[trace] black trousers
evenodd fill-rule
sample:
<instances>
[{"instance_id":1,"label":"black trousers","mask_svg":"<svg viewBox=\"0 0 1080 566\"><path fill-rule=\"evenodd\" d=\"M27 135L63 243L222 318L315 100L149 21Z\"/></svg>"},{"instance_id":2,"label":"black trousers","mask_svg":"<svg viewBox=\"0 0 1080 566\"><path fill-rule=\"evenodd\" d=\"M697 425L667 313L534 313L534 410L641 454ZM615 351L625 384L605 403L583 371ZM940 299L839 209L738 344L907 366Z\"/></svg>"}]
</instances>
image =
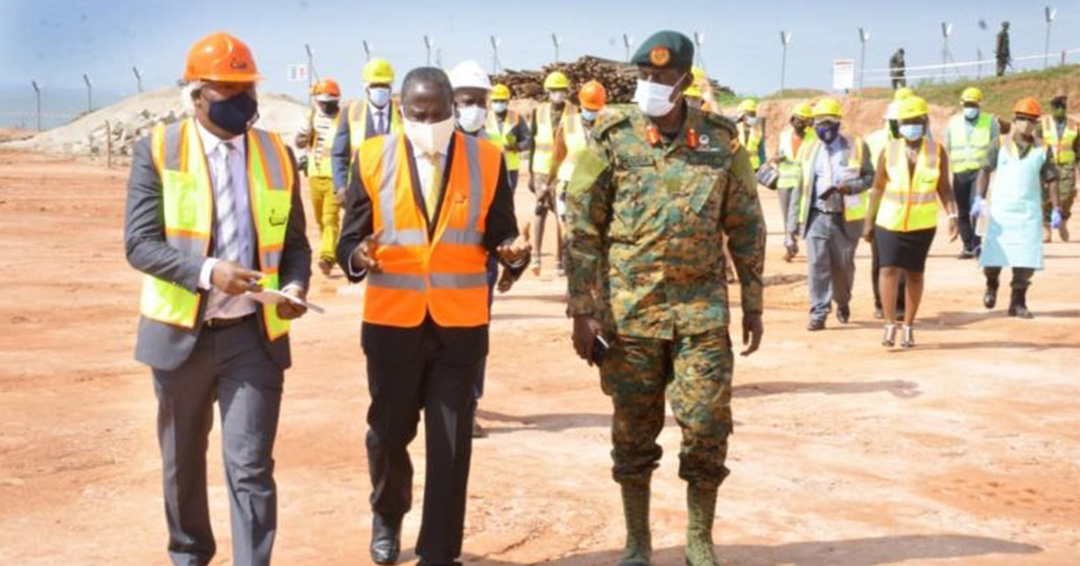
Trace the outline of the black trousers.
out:
<instances>
[{"instance_id":1,"label":"black trousers","mask_svg":"<svg viewBox=\"0 0 1080 566\"><path fill-rule=\"evenodd\" d=\"M1031 268L1022 268L1014 267L1012 270L1012 280L1009 286L1015 290L1025 290L1030 286L1035 270ZM1000 285L1000 277L1003 267L985 267L984 272L988 286L996 288Z\"/></svg>"},{"instance_id":2,"label":"black trousers","mask_svg":"<svg viewBox=\"0 0 1080 566\"><path fill-rule=\"evenodd\" d=\"M975 183L978 171L961 172L953 175L953 187L957 205L959 231L965 252L973 253L978 249L982 240L977 236L970 216L971 208L975 194Z\"/></svg>"},{"instance_id":3,"label":"black trousers","mask_svg":"<svg viewBox=\"0 0 1080 566\"><path fill-rule=\"evenodd\" d=\"M879 255L877 249L877 244L870 246L872 254L872 267L871 271L874 300L876 309L882 309L882 304L880 290L880 271L881 269ZM897 311L903 311L905 307L905 277L901 275L898 289L897 306Z\"/></svg>"},{"instance_id":4,"label":"black trousers","mask_svg":"<svg viewBox=\"0 0 1080 566\"><path fill-rule=\"evenodd\" d=\"M461 553L471 452L474 403L473 386L484 361L483 355L465 364L449 355L447 348L431 324L425 324L418 349L414 355L398 357L368 356L367 365L371 405L368 413L367 454L373 491L370 500L374 512L400 518L411 509L413 468L407 447L416 435L421 409L424 413L427 461L422 523L416 550L421 565L453 564Z\"/></svg>"}]
</instances>

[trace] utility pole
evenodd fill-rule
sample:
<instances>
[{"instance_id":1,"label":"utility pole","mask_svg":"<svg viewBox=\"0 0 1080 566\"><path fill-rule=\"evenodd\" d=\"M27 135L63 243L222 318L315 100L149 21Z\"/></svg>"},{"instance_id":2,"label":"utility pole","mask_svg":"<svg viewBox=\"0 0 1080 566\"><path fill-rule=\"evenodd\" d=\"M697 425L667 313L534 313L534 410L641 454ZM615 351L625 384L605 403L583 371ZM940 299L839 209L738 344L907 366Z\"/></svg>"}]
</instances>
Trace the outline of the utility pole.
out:
<instances>
[{"instance_id":1,"label":"utility pole","mask_svg":"<svg viewBox=\"0 0 1080 566\"><path fill-rule=\"evenodd\" d=\"M427 35L424 35L423 38L426 49L426 65L431 67L431 60L432 50L435 43L435 39Z\"/></svg>"},{"instance_id":2,"label":"utility pole","mask_svg":"<svg viewBox=\"0 0 1080 566\"><path fill-rule=\"evenodd\" d=\"M870 33L860 26L859 31L861 46L861 50L859 72L859 79L858 88L861 93L864 87L865 59L866 61L866 45L870 37Z\"/></svg>"},{"instance_id":3,"label":"utility pole","mask_svg":"<svg viewBox=\"0 0 1080 566\"><path fill-rule=\"evenodd\" d=\"M694 31L695 54L696 62L699 67L704 68L702 55L701 54L701 48L705 41L705 34Z\"/></svg>"},{"instance_id":4,"label":"utility pole","mask_svg":"<svg viewBox=\"0 0 1080 566\"><path fill-rule=\"evenodd\" d=\"M1044 69L1048 68L1049 54L1051 29L1052 23L1056 15L1056 9L1049 6L1045 7L1046 30L1046 34L1044 54Z\"/></svg>"},{"instance_id":5,"label":"utility pole","mask_svg":"<svg viewBox=\"0 0 1080 566\"><path fill-rule=\"evenodd\" d=\"M442 59L441 54L442 56L442 48L437 46L435 54L435 65L440 68L444 67L443 66Z\"/></svg>"},{"instance_id":6,"label":"utility pole","mask_svg":"<svg viewBox=\"0 0 1080 566\"><path fill-rule=\"evenodd\" d=\"M632 38L629 34L623 32L622 36L625 50L625 60L628 64L630 60L630 53Z\"/></svg>"},{"instance_id":7,"label":"utility pole","mask_svg":"<svg viewBox=\"0 0 1080 566\"><path fill-rule=\"evenodd\" d=\"M491 45L493 49L493 53L492 74L498 74L500 66L499 53L499 48L501 44L501 39L493 35L490 37Z\"/></svg>"},{"instance_id":8,"label":"utility pole","mask_svg":"<svg viewBox=\"0 0 1080 566\"><path fill-rule=\"evenodd\" d=\"M786 69L786 58L787 48L792 38L792 34L785 31L781 31L780 36L782 44L782 64L781 69L780 92L780 96L782 97L785 89Z\"/></svg>"},{"instance_id":9,"label":"utility pole","mask_svg":"<svg viewBox=\"0 0 1080 566\"><path fill-rule=\"evenodd\" d=\"M41 118L42 118L42 110L41 103L42 93L40 87L36 81L37 80L32 80L31 83L35 91L36 101L36 120L37 130L40 131L42 130Z\"/></svg>"},{"instance_id":10,"label":"utility pole","mask_svg":"<svg viewBox=\"0 0 1080 566\"><path fill-rule=\"evenodd\" d=\"M137 92L141 94L143 91L143 87L142 82L141 75L137 67L133 66L132 70L137 82Z\"/></svg>"},{"instance_id":11,"label":"utility pole","mask_svg":"<svg viewBox=\"0 0 1080 566\"><path fill-rule=\"evenodd\" d=\"M310 107L312 100L312 86L313 64L313 53L310 47L310 45L305 43L304 47L307 55L308 66L307 70L308 88L307 90L308 94L308 102Z\"/></svg>"},{"instance_id":12,"label":"utility pole","mask_svg":"<svg viewBox=\"0 0 1080 566\"><path fill-rule=\"evenodd\" d=\"M951 23L942 22L941 27L943 38L941 79L944 84L945 80L946 68L945 66L950 56L949 47L949 37L951 34L953 27Z\"/></svg>"},{"instance_id":13,"label":"utility pole","mask_svg":"<svg viewBox=\"0 0 1080 566\"><path fill-rule=\"evenodd\" d=\"M365 60L370 61L374 46L366 40L362 40L362 45L365 55Z\"/></svg>"},{"instance_id":14,"label":"utility pole","mask_svg":"<svg viewBox=\"0 0 1080 566\"><path fill-rule=\"evenodd\" d=\"M553 32L551 35L555 51L555 62L557 65L560 61L560 46L563 39Z\"/></svg>"},{"instance_id":15,"label":"utility pole","mask_svg":"<svg viewBox=\"0 0 1080 566\"><path fill-rule=\"evenodd\" d=\"M87 89L87 93L88 113L93 111L92 98L92 85L90 79L87 74L84 73L83 76Z\"/></svg>"}]
</instances>

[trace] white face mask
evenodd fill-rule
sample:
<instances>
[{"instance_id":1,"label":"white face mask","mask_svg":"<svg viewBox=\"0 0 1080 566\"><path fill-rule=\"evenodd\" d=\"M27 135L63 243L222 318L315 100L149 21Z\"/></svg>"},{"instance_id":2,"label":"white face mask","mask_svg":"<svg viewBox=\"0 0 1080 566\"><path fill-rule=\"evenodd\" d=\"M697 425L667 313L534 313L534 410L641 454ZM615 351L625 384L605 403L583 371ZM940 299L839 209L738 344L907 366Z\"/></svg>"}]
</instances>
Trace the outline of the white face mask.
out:
<instances>
[{"instance_id":1,"label":"white face mask","mask_svg":"<svg viewBox=\"0 0 1080 566\"><path fill-rule=\"evenodd\" d=\"M549 99L552 103L556 104L560 104L566 101L567 95L566 91L558 90L560 91L552 91L549 95Z\"/></svg>"},{"instance_id":2,"label":"white face mask","mask_svg":"<svg viewBox=\"0 0 1080 566\"><path fill-rule=\"evenodd\" d=\"M368 99L371 103L373 105L378 108L383 108L391 101L391 90L386 87L370 87L368 90Z\"/></svg>"},{"instance_id":3,"label":"white face mask","mask_svg":"<svg viewBox=\"0 0 1080 566\"><path fill-rule=\"evenodd\" d=\"M433 123L425 123L413 121L406 118L402 120L405 135L412 144L419 155L440 153L444 152L454 132L455 120L453 116L445 120Z\"/></svg>"},{"instance_id":4,"label":"white face mask","mask_svg":"<svg viewBox=\"0 0 1080 566\"><path fill-rule=\"evenodd\" d=\"M499 101L492 103L493 109L497 114L502 114L507 112L508 108L508 103Z\"/></svg>"},{"instance_id":5,"label":"white face mask","mask_svg":"<svg viewBox=\"0 0 1080 566\"><path fill-rule=\"evenodd\" d=\"M643 113L651 117L660 117L668 114L675 108L675 102L671 100L675 87L639 79L633 99Z\"/></svg>"},{"instance_id":6,"label":"white face mask","mask_svg":"<svg viewBox=\"0 0 1080 566\"><path fill-rule=\"evenodd\" d=\"M486 118L486 109L477 105L470 105L457 108L458 124L463 130L469 133L474 133L480 130L484 125Z\"/></svg>"}]
</instances>

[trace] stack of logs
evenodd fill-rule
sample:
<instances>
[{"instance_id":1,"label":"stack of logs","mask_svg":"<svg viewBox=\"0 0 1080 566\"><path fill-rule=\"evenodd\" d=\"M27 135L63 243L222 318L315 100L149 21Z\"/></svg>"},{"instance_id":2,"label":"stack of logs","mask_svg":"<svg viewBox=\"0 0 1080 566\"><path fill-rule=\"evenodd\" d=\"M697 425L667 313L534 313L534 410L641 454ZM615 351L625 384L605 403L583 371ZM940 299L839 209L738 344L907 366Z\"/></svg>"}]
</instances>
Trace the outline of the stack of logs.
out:
<instances>
[{"instance_id":1,"label":"stack of logs","mask_svg":"<svg viewBox=\"0 0 1080 566\"><path fill-rule=\"evenodd\" d=\"M576 98L577 91L582 85L591 80L599 80L607 90L609 103L631 103L635 89L637 74L636 66L629 64L591 56L583 56L573 63L558 63L547 65L540 71L521 71L507 70L492 77L493 83L501 83L507 85L516 99L531 99L539 101L546 99L543 87L544 78L552 71L562 71L570 78L570 95ZM730 92L727 88L714 84L715 93Z\"/></svg>"}]
</instances>

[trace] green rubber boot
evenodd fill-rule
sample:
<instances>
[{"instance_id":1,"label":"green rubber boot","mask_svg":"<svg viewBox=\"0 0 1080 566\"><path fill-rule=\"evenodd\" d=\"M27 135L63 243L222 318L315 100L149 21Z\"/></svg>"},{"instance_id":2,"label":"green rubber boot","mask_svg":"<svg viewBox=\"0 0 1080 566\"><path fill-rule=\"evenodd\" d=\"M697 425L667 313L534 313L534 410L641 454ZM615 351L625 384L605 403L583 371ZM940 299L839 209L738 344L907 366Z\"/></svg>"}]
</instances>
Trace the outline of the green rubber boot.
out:
<instances>
[{"instance_id":1,"label":"green rubber boot","mask_svg":"<svg viewBox=\"0 0 1080 566\"><path fill-rule=\"evenodd\" d=\"M688 526L686 552L686 566L718 566L712 535L717 497L717 487L701 487L690 485L687 490L688 512Z\"/></svg>"},{"instance_id":2,"label":"green rubber boot","mask_svg":"<svg viewBox=\"0 0 1080 566\"><path fill-rule=\"evenodd\" d=\"M627 535L626 543L619 566L650 566L652 552L650 528L649 523L650 487L648 483L642 484L633 484L627 483L621 485L622 497Z\"/></svg>"}]
</instances>

